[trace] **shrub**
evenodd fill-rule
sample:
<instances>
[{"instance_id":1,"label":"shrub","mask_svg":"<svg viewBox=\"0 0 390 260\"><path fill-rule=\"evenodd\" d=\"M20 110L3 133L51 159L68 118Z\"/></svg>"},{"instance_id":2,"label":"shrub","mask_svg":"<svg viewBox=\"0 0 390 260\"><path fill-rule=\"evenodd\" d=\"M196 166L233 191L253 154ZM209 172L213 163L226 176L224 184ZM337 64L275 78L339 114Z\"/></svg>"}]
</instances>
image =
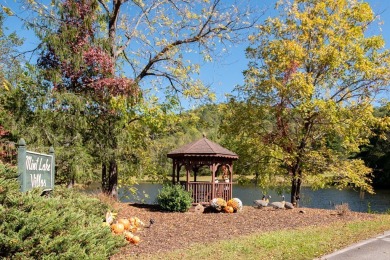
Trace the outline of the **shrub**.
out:
<instances>
[{"instance_id":1,"label":"shrub","mask_svg":"<svg viewBox=\"0 0 390 260\"><path fill-rule=\"evenodd\" d=\"M187 212L190 207L192 202L192 198L191 193L185 190L182 186L178 185L164 185L162 189L159 193L157 197L157 203L162 209L175 212Z\"/></svg>"},{"instance_id":2,"label":"shrub","mask_svg":"<svg viewBox=\"0 0 390 260\"><path fill-rule=\"evenodd\" d=\"M103 219L108 206L103 204L97 199L75 191L56 186L49 196L41 196L42 190L36 189L24 193L20 192L15 169L0 164L0 258L11 259L40 259L44 258L53 259L59 258L72 259L106 259L116 252L117 248L127 243L123 238L112 234L110 228L102 226Z\"/></svg>"}]
</instances>

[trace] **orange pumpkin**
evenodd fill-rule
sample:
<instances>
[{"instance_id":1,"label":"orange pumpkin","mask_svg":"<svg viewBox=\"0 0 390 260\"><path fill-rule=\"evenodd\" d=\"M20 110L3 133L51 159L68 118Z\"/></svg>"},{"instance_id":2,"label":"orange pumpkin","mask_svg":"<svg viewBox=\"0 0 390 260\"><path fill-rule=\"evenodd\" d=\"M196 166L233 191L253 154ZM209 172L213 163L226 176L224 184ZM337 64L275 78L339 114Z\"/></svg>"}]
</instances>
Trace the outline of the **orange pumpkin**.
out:
<instances>
[{"instance_id":1,"label":"orange pumpkin","mask_svg":"<svg viewBox=\"0 0 390 260\"><path fill-rule=\"evenodd\" d=\"M131 225L134 225L135 223L135 218L133 217L132 216L129 220Z\"/></svg>"},{"instance_id":2,"label":"orange pumpkin","mask_svg":"<svg viewBox=\"0 0 390 260\"><path fill-rule=\"evenodd\" d=\"M226 206L224 209L226 213L233 213L234 211L233 207L229 206Z\"/></svg>"},{"instance_id":3,"label":"orange pumpkin","mask_svg":"<svg viewBox=\"0 0 390 260\"><path fill-rule=\"evenodd\" d=\"M131 225L130 224L129 231L134 232L136 232L138 230L137 226Z\"/></svg>"},{"instance_id":4,"label":"orange pumpkin","mask_svg":"<svg viewBox=\"0 0 390 260\"><path fill-rule=\"evenodd\" d=\"M116 223L111 225L111 229L112 229L114 233L119 234L123 233L124 229L124 225L120 223Z\"/></svg>"},{"instance_id":5,"label":"orange pumpkin","mask_svg":"<svg viewBox=\"0 0 390 260\"><path fill-rule=\"evenodd\" d=\"M131 232L127 231L124 231L124 235L126 240L130 242L132 242L132 240L134 236Z\"/></svg>"},{"instance_id":6,"label":"orange pumpkin","mask_svg":"<svg viewBox=\"0 0 390 260\"><path fill-rule=\"evenodd\" d=\"M118 220L118 224L119 223L123 224L125 230L129 230L130 226L130 222L129 220L125 218L122 218Z\"/></svg>"},{"instance_id":7,"label":"orange pumpkin","mask_svg":"<svg viewBox=\"0 0 390 260\"><path fill-rule=\"evenodd\" d=\"M130 241L134 244L138 244L140 241L140 240L139 236L133 236L132 240Z\"/></svg>"}]
</instances>

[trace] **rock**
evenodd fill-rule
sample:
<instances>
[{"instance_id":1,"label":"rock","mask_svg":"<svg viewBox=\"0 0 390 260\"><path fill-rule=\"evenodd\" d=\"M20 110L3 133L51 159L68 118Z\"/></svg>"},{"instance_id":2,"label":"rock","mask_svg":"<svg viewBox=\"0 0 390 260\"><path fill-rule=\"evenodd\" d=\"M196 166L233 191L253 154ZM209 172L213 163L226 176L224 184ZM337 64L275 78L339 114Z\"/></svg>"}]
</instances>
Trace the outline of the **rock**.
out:
<instances>
[{"instance_id":1,"label":"rock","mask_svg":"<svg viewBox=\"0 0 390 260\"><path fill-rule=\"evenodd\" d=\"M195 208L194 212L200 214L204 212L204 208L201 204L197 204L195 207Z\"/></svg>"}]
</instances>

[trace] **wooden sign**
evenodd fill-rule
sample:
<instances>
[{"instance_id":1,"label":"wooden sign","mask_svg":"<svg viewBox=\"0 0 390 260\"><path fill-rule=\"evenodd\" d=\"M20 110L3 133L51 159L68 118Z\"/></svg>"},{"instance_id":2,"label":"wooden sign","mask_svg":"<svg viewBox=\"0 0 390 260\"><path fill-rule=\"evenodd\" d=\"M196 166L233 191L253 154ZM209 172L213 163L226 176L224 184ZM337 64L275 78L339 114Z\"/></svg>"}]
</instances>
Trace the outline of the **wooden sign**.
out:
<instances>
[{"instance_id":1,"label":"wooden sign","mask_svg":"<svg viewBox=\"0 0 390 260\"><path fill-rule=\"evenodd\" d=\"M26 145L24 139L20 139L18 146L18 170L19 178L21 186L21 191L24 192L30 190L34 188L41 188L45 191L52 190L54 187L55 163L54 149L51 147L48 154L38 153L26 150Z\"/></svg>"}]
</instances>

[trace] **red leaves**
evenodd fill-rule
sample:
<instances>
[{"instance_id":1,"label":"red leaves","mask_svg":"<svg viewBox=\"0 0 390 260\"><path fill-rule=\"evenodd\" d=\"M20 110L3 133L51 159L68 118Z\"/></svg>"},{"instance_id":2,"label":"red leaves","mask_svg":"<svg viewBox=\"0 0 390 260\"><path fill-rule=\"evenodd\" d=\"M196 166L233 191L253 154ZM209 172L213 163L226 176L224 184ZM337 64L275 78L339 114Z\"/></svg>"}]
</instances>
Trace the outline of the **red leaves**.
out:
<instances>
[{"instance_id":1,"label":"red leaves","mask_svg":"<svg viewBox=\"0 0 390 260\"><path fill-rule=\"evenodd\" d=\"M298 70L299 66L299 62L295 61L291 61L289 66L286 70L284 74L283 81L284 85L285 84L291 79L293 74Z\"/></svg>"},{"instance_id":2,"label":"red leaves","mask_svg":"<svg viewBox=\"0 0 390 260\"><path fill-rule=\"evenodd\" d=\"M67 24L79 27L83 25L82 22L88 18L90 19L94 19L93 6L91 5L95 2L94 1L88 0L66 0L63 4L63 11L64 19Z\"/></svg>"},{"instance_id":3,"label":"red leaves","mask_svg":"<svg viewBox=\"0 0 390 260\"><path fill-rule=\"evenodd\" d=\"M0 127L0 138L4 136L7 136L9 133L9 131L5 130L3 126L1 124Z\"/></svg>"},{"instance_id":4,"label":"red leaves","mask_svg":"<svg viewBox=\"0 0 390 260\"><path fill-rule=\"evenodd\" d=\"M90 87L94 89L96 91L101 93L104 92L108 92L112 95L115 96L119 95L134 96L137 92L137 88L133 80L126 78L105 78L91 82Z\"/></svg>"},{"instance_id":5,"label":"red leaves","mask_svg":"<svg viewBox=\"0 0 390 260\"><path fill-rule=\"evenodd\" d=\"M96 48L92 47L87 50L87 51L83 53L83 58L86 65L90 68L91 68L94 73L96 73L104 75L112 75L114 72L114 64L111 57L105 52L100 48L98 47Z\"/></svg>"},{"instance_id":6,"label":"red leaves","mask_svg":"<svg viewBox=\"0 0 390 260\"><path fill-rule=\"evenodd\" d=\"M65 0L62 7L61 12L62 22L57 33L62 42L62 46L56 46L55 42L52 44L48 42L47 50L40 60L40 66L45 69L55 69L61 74L61 80L59 83L53 82L55 89L65 89L77 93L86 93L96 95L97 100L103 97L121 95L132 96L136 95L138 90L133 80L115 76L115 62L110 55L110 51L106 50L99 46L94 42L94 23L96 15L96 2L92 0Z\"/></svg>"},{"instance_id":7,"label":"red leaves","mask_svg":"<svg viewBox=\"0 0 390 260\"><path fill-rule=\"evenodd\" d=\"M8 162L8 163L15 159L16 151L16 149L14 143L12 142L7 141L7 137L3 140L2 141L2 137L6 137L10 135L10 132L7 130L1 125L0 126L0 161L4 162Z\"/></svg>"}]
</instances>

